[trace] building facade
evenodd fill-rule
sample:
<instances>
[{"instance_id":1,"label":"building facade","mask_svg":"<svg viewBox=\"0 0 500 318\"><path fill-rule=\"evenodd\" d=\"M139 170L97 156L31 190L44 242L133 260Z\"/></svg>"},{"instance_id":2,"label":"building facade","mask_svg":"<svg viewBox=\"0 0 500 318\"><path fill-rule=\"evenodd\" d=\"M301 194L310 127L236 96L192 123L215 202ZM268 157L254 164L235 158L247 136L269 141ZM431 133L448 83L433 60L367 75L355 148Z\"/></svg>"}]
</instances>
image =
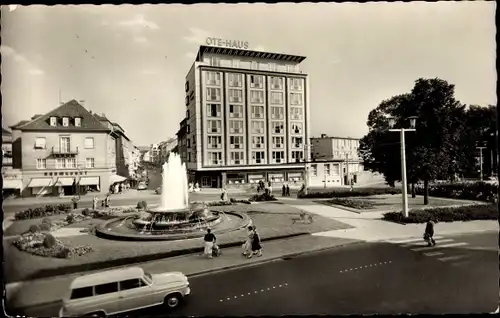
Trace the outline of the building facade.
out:
<instances>
[{"instance_id":1,"label":"building facade","mask_svg":"<svg viewBox=\"0 0 500 318\"><path fill-rule=\"evenodd\" d=\"M12 133L6 129L2 128L2 176L3 180L2 189L3 196L15 195L19 194L22 188L22 173L20 169L15 169L13 166L13 140Z\"/></svg>"},{"instance_id":2,"label":"building facade","mask_svg":"<svg viewBox=\"0 0 500 318\"><path fill-rule=\"evenodd\" d=\"M308 185L312 187L333 187L353 185L357 185L383 182L383 177L364 170L363 165L358 153L359 145L359 139L348 137L332 137L322 134L321 137L315 137L311 138L311 157L312 161L309 170L309 180Z\"/></svg>"},{"instance_id":3,"label":"building facade","mask_svg":"<svg viewBox=\"0 0 500 318\"><path fill-rule=\"evenodd\" d=\"M109 186L116 182L124 181L126 178L117 174L117 140L120 136L113 127L103 124L102 115L92 114L74 99L45 114L32 117L30 121L23 121L11 127L13 134L13 165L22 171L22 183L21 196L66 195L82 194L89 190L104 193L109 192Z\"/></svg>"},{"instance_id":4,"label":"building facade","mask_svg":"<svg viewBox=\"0 0 500 318\"><path fill-rule=\"evenodd\" d=\"M305 166L309 156L309 150L306 146L309 137L309 96L308 77L300 68L300 64L306 57L285 54L206 46L201 46L196 59L186 77L185 89L186 118L182 121L178 134L179 151L187 166L191 182L197 182L203 187L218 187L267 181L275 183L291 182L302 183L305 175Z\"/></svg>"}]
</instances>

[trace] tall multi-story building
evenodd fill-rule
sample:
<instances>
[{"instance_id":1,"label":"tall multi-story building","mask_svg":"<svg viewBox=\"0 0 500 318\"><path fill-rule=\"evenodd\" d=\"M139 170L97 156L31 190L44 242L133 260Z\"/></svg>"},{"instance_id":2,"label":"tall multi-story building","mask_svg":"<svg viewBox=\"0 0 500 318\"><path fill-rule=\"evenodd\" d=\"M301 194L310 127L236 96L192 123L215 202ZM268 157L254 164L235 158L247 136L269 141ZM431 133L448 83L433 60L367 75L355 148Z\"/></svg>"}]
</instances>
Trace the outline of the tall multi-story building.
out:
<instances>
[{"instance_id":1,"label":"tall multi-story building","mask_svg":"<svg viewBox=\"0 0 500 318\"><path fill-rule=\"evenodd\" d=\"M196 59L186 77L185 89L186 116L177 135L179 139L179 150L187 165L190 175L190 181L197 182L203 187L219 187L234 184L255 183L262 180L278 183L285 182L302 182L305 174L305 162L309 157L309 149L305 146L309 138L309 92L307 75L300 68L300 64L306 57L286 54L207 46L200 46Z\"/></svg>"},{"instance_id":2,"label":"tall multi-story building","mask_svg":"<svg viewBox=\"0 0 500 318\"><path fill-rule=\"evenodd\" d=\"M23 121L11 127L13 136L13 166L22 170L22 184L21 195L26 196L55 195L72 195L76 193L83 193L89 188L101 192L108 192L111 184L127 179L117 174L117 153L122 151L117 140L122 136L111 123L106 124L105 116L93 114L86 109L76 100L72 100L43 115L36 115L28 121Z\"/></svg>"},{"instance_id":3,"label":"tall multi-story building","mask_svg":"<svg viewBox=\"0 0 500 318\"><path fill-rule=\"evenodd\" d=\"M359 139L348 137L330 137L323 133L320 137L315 137L311 138L311 154L312 162L310 165L308 185L312 187L333 187L353 184L362 184L383 182L383 178L379 175L364 171L363 163L358 154L359 144Z\"/></svg>"}]
</instances>

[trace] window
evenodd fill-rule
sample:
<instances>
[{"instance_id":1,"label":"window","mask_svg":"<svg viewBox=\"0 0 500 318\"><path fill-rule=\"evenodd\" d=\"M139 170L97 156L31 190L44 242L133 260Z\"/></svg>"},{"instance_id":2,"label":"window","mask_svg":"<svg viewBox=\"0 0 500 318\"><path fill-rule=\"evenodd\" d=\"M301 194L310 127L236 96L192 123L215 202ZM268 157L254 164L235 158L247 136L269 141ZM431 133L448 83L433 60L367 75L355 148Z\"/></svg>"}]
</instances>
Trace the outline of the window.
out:
<instances>
[{"instance_id":1,"label":"window","mask_svg":"<svg viewBox=\"0 0 500 318\"><path fill-rule=\"evenodd\" d=\"M190 148L191 147L191 143L189 137L187 140L187 148Z\"/></svg>"},{"instance_id":2,"label":"window","mask_svg":"<svg viewBox=\"0 0 500 318\"><path fill-rule=\"evenodd\" d=\"M50 126L57 126L57 118L55 117L50 117Z\"/></svg>"},{"instance_id":3,"label":"window","mask_svg":"<svg viewBox=\"0 0 500 318\"><path fill-rule=\"evenodd\" d=\"M187 155L187 161L190 162L191 162L191 152L188 152Z\"/></svg>"},{"instance_id":4,"label":"window","mask_svg":"<svg viewBox=\"0 0 500 318\"><path fill-rule=\"evenodd\" d=\"M283 103L283 93L281 92L271 92L271 98L270 103L273 104L278 105L282 105Z\"/></svg>"},{"instance_id":5,"label":"window","mask_svg":"<svg viewBox=\"0 0 500 318\"><path fill-rule=\"evenodd\" d=\"M66 158L66 168L76 168L76 159L74 158Z\"/></svg>"},{"instance_id":6,"label":"window","mask_svg":"<svg viewBox=\"0 0 500 318\"><path fill-rule=\"evenodd\" d=\"M220 88L213 88L207 87L207 100L210 101L220 101L221 96L220 92Z\"/></svg>"},{"instance_id":7,"label":"window","mask_svg":"<svg viewBox=\"0 0 500 318\"><path fill-rule=\"evenodd\" d=\"M270 79L271 89L275 89L282 90L283 88L283 78L279 77L270 77Z\"/></svg>"},{"instance_id":8,"label":"window","mask_svg":"<svg viewBox=\"0 0 500 318\"><path fill-rule=\"evenodd\" d=\"M250 87L253 88L262 88L263 86L263 76L259 75L250 75Z\"/></svg>"},{"instance_id":9,"label":"window","mask_svg":"<svg viewBox=\"0 0 500 318\"><path fill-rule=\"evenodd\" d=\"M284 119L284 109L285 108L281 107L272 106L271 109L271 118L274 119Z\"/></svg>"},{"instance_id":10,"label":"window","mask_svg":"<svg viewBox=\"0 0 500 318\"><path fill-rule=\"evenodd\" d=\"M303 119L302 114L303 116L303 112L302 108L296 107L291 107L291 119L294 120L301 120Z\"/></svg>"},{"instance_id":11,"label":"window","mask_svg":"<svg viewBox=\"0 0 500 318\"><path fill-rule=\"evenodd\" d=\"M186 118L189 119L190 115L190 111L188 110L186 110Z\"/></svg>"},{"instance_id":12,"label":"window","mask_svg":"<svg viewBox=\"0 0 500 318\"><path fill-rule=\"evenodd\" d=\"M230 148L233 149L242 149L243 147L243 136L230 136Z\"/></svg>"},{"instance_id":13,"label":"window","mask_svg":"<svg viewBox=\"0 0 500 318\"><path fill-rule=\"evenodd\" d=\"M228 76L228 86L231 87L242 87L242 74L229 73Z\"/></svg>"},{"instance_id":14,"label":"window","mask_svg":"<svg viewBox=\"0 0 500 318\"><path fill-rule=\"evenodd\" d=\"M46 169L46 159L38 158L37 161L37 169Z\"/></svg>"},{"instance_id":15,"label":"window","mask_svg":"<svg viewBox=\"0 0 500 318\"><path fill-rule=\"evenodd\" d=\"M325 164L324 167L324 172L326 176L330 176L331 175L330 164Z\"/></svg>"},{"instance_id":16,"label":"window","mask_svg":"<svg viewBox=\"0 0 500 318\"><path fill-rule=\"evenodd\" d=\"M272 71L276 71L277 67L276 63L269 63L269 70Z\"/></svg>"},{"instance_id":17,"label":"window","mask_svg":"<svg viewBox=\"0 0 500 318\"><path fill-rule=\"evenodd\" d=\"M264 148L264 137L262 136L253 136L252 139L252 144L253 148Z\"/></svg>"},{"instance_id":18,"label":"window","mask_svg":"<svg viewBox=\"0 0 500 318\"><path fill-rule=\"evenodd\" d=\"M212 67L213 66L220 66L220 58L218 57L212 56L211 59L210 63Z\"/></svg>"},{"instance_id":19,"label":"window","mask_svg":"<svg viewBox=\"0 0 500 318\"><path fill-rule=\"evenodd\" d=\"M302 105L302 94L300 93L290 93L290 104L293 105Z\"/></svg>"},{"instance_id":20,"label":"window","mask_svg":"<svg viewBox=\"0 0 500 318\"><path fill-rule=\"evenodd\" d=\"M192 142L193 148L196 144L196 138L195 134L192 138Z\"/></svg>"},{"instance_id":21,"label":"window","mask_svg":"<svg viewBox=\"0 0 500 318\"><path fill-rule=\"evenodd\" d=\"M251 90L250 93L250 99L251 103L263 103L264 101L264 92L262 91L255 90Z\"/></svg>"},{"instance_id":22,"label":"window","mask_svg":"<svg viewBox=\"0 0 500 318\"><path fill-rule=\"evenodd\" d=\"M221 115L221 105L219 104L208 104L207 107L207 117L220 117Z\"/></svg>"},{"instance_id":23,"label":"window","mask_svg":"<svg viewBox=\"0 0 500 318\"><path fill-rule=\"evenodd\" d=\"M295 162L299 162L303 160L303 151L292 151L292 160Z\"/></svg>"},{"instance_id":24,"label":"window","mask_svg":"<svg viewBox=\"0 0 500 318\"><path fill-rule=\"evenodd\" d=\"M189 90L189 81L186 81L185 84L185 92L188 92Z\"/></svg>"},{"instance_id":25,"label":"window","mask_svg":"<svg viewBox=\"0 0 500 318\"><path fill-rule=\"evenodd\" d=\"M60 152L63 153L69 153L70 151L70 137L66 137L60 137Z\"/></svg>"},{"instance_id":26,"label":"window","mask_svg":"<svg viewBox=\"0 0 500 318\"><path fill-rule=\"evenodd\" d=\"M302 132L302 123L292 123L292 129L291 133L297 134L301 134Z\"/></svg>"},{"instance_id":27,"label":"window","mask_svg":"<svg viewBox=\"0 0 500 318\"><path fill-rule=\"evenodd\" d=\"M275 121L271 123L273 124L272 125L273 133L277 133L279 134L284 133L284 122L280 121Z\"/></svg>"},{"instance_id":28,"label":"window","mask_svg":"<svg viewBox=\"0 0 500 318\"><path fill-rule=\"evenodd\" d=\"M242 90L240 89L230 89L228 90L229 96L229 102L242 102Z\"/></svg>"},{"instance_id":29,"label":"window","mask_svg":"<svg viewBox=\"0 0 500 318\"><path fill-rule=\"evenodd\" d=\"M62 123L64 127L68 127L69 125L69 118L67 117L63 117L62 119Z\"/></svg>"},{"instance_id":30,"label":"window","mask_svg":"<svg viewBox=\"0 0 500 318\"><path fill-rule=\"evenodd\" d=\"M220 136L208 136L208 148L216 149L218 148L222 148L222 137Z\"/></svg>"},{"instance_id":31,"label":"window","mask_svg":"<svg viewBox=\"0 0 500 318\"><path fill-rule=\"evenodd\" d=\"M112 282L114 283L109 283L98 285L95 286L95 294L97 295L101 295L106 294L113 293L118 291L118 283L116 282Z\"/></svg>"},{"instance_id":32,"label":"window","mask_svg":"<svg viewBox=\"0 0 500 318\"><path fill-rule=\"evenodd\" d=\"M262 121L255 121L255 120L251 122L252 124L252 133L264 133L264 122Z\"/></svg>"},{"instance_id":33,"label":"window","mask_svg":"<svg viewBox=\"0 0 500 318\"><path fill-rule=\"evenodd\" d=\"M186 127L186 133L188 133L189 135L190 131L190 126L189 123Z\"/></svg>"},{"instance_id":34,"label":"window","mask_svg":"<svg viewBox=\"0 0 500 318\"><path fill-rule=\"evenodd\" d=\"M220 80L221 74L218 72L207 72L206 75L207 75L206 80L207 85L220 85Z\"/></svg>"},{"instance_id":35,"label":"window","mask_svg":"<svg viewBox=\"0 0 500 318\"><path fill-rule=\"evenodd\" d=\"M292 137L292 147L298 148L302 148L303 144L303 137Z\"/></svg>"},{"instance_id":36,"label":"window","mask_svg":"<svg viewBox=\"0 0 500 318\"><path fill-rule=\"evenodd\" d=\"M297 78L290 78L290 86L291 90L300 91L302 91L303 87L303 79Z\"/></svg>"},{"instance_id":37,"label":"window","mask_svg":"<svg viewBox=\"0 0 500 318\"><path fill-rule=\"evenodd\" d=\"M88 168L94 168L95 166L95 162L94 158L86 158L86 160L85 167Z\"/></svg>"},{"instance_id":38,"label":"window","mask_svg":"<svg viewBox=\"0 0 500 318\"><path fill-rule=\"evenodd\" d=\"M256 61L252 61L251 64L251 68L255 70L258 70L259 68L259 63Z\"/></svg>"},{"instance_id":39,"label":"window","mask_svg":"<svg viewBox=\"0 0 500 318\"><path fill-rule=\"evenodd\" d=\"M284 146L284 137L272 137L273 147L274 148L283 148Z\"/></svg>"},{"instance_id":40,"label":"window","mask_svg":"<svg viewBox=\"0 0 500 318\"><path fill-rule=\"evenodd\" d=\"M237 120L230 120L229 123L229 128L230 126L229 132L232 133L243 133L243 121Z\"/></svg>"},{"instance_id":41,"label":"window","mask_svg":"<svg viewBox=\"0 0 500 318\"><path fill-rule=\"evenodd\" d=\"M237 59L233 59L232 62L233 67L235 68L239 68L240 64L239 62L241 61Z\"/></svg>"},{"instance_id":42,"label":"window","mask_svg":"<svg viewBox=\"0 0 500 318\"><path fill-rule=\"evenodd\" d=\"M239 118L243 117L243 106L241 105L229 105L229 117Z\"/></svg>"},{"instance_id":43,"label":"window","mask_svg":"<svg viewBox=\"0 0 500 318\"><path fill-rule=\"evenodd\" d=\"M273 151L272 154L273 163L282 163L284 159L284 152L282 151Z\"/></svg>"},{"instance_id":44,"label":"window","mask_svg":"<svg viewBox=\"0 0 500 318\"><path fill-rule=\"evenodd\" d=\"M243 164L244 157L244 153L242 152L231 152L231 164Z\"/></svg>"},{"instance_id":45,"label":"window","mask_svg":"<svg viewBox=\"0 0 500 318\"><path fill-rule=\"evenodd\" d=\"M260 151L256 151L258 152L252 152L252 160L254 164L264 164L265 162L265 153Z\"/></svg>"},{"instance_id":46,"label":"window","mask_svg":"<svg viewBox=\"0 0 500 318\"><path fill-rule=\"evenodd\" d=\"M85 137L84 144L84 148L87 149L93 149L94 147L94 138L92 137L87 137L86 139Z\"/></svg>"},{"instance_id":47,"label":"window","mask_svg":"<svg viewBox=\"0 0 500 318\"><path fill-rule=\"evenodd\" d=\"M222 164L222 153L220 152L208 152L209 164L211 165L215 165Z\"/></svg>"},{"instance_id":48,"label":"window","mask_svg":"<svg viewBox=\"0 0 500 318\"><path fill-rule=\"evenodd\" d=\"M264 107L262 106L252 106L252 110L251 117L254 118L264 118Z\"/></svg>"},{"instance_id":49,"label":"window","mask_svg":"<svg viewBox=\"0 0 500 318\"><path fill-rule=\"evenodd\" d=\"M93 288L91 285L90 287L86 287L74 289L72 290L70 299L79 299L93 296Z\"/></svg>"},{"instance_id":50,"label":"window","mask_svg":"<svg viewBox=\"0 0 500 318\"><path fill-rule=\"evenodd\" d=\"M119 282L120 288L120 290L128 290L138 288L145 286L147 286L146 282L145 284L141 279L131 279L127 280Z\"/></svg>"},{"instance_id":51,"label":"window","mask_svg":"<svg viewBox=\"0 0 500 318\"><path fill-rule=\"evenodd\" d=\"M312 164L311 166L312 176L317 176L317 166L316 164Z\"/></svg>"},{"instance_id":52,"label":"window","mask_svg":"<svg viewBox=\"0 0 500 318\"><path fill-rule=\"evenodd\" d=\"M221 131L221 121L219 120L208 120L208 133L220 133Z\"/></svg>"},{"instance_id":53,"label":"window","mask_svg":"<svg viewBox=\"0 0 500 318\"><path fill-rule=\"evenodd\" d=\"M44 137L37 137L35 140L35 149L45 149L46 147L46 138Z\"/></svg>"},{"instance_id":54,"label":"window","mask_svg":"<svg viewBox=\"0 0 500 318\"><path fill-rule=\"evenodd\" d=\"M77 127L81 127L81 118L77 117L75 118L74 119L74 125Z\"/></svg>"}]
</instances>

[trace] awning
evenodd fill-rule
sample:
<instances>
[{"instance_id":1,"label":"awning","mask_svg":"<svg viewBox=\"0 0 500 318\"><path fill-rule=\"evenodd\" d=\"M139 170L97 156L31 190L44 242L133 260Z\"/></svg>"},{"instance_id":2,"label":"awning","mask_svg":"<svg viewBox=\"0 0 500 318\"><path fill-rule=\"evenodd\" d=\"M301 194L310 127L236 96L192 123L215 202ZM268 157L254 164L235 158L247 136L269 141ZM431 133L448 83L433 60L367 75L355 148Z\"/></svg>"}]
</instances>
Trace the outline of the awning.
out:
<instances>
[{"instance_id":1,"label":"awning","mask_svg":"<svg viewBox=\"0 0 500 318\"><path fill-rule=\"evenodd\" d=\"M21 189L22 187L22 181L20 180L14 180L4 179L3 182L3 188L6 189Z\"/></svg>"},{"instance_id":2,"label":"awning","mask_svg":"<svg viewBox=\"0 0 500 318\"><path fill-rule=\"evenodd\" d=\"M118 182L122 182L126 180L126 178L118 175L111 175L110 178L110 184L113 184Z\"/></svg>"},{"instance_id":3,"label":"awning","mask_svg":"<svg viewBox=\"0 0 500 318\"><path fill-rule=\"evenodd\" d=\"M75 178L69 177L61 177L63 178L58 178L57 182L56 182L55 186L72 186L74 183Z\"/></svg>"},{"instance_id":4,"label":"awning","mask_svg":"<svg viewBox=\"0 0 500 318\"><path fill-rule=\"evenodd\" d=\"M32 178L28 186L29 187L33 188L38 187L47 187L51 185L52 183L52 178Z\"/></svg>"},{"instance_id":5,"label":"awning","mask_svg":"<svg viewBox=\"0 0 500 318\"><path fill-rule=\"evenodd\" d=\"M79 185L85 186L88 185L99 185L99 177L81 177L79 183Z\"/></svg>"}]
</instances>

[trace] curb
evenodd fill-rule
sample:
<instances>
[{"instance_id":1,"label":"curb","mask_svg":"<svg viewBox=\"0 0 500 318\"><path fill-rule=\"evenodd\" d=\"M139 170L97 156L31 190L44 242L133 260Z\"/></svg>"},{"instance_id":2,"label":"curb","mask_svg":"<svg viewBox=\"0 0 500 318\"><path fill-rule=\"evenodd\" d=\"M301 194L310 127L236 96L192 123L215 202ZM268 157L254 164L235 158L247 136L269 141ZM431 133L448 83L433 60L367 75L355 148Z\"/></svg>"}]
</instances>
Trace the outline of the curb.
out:
<instances>
[{"instance_id":1,"label":"curb","mask_svg":"<svg viewBox=\"0 0 500 318\"><path fill-rule=\"evenodd\" d=\"M277 261L282 260L285 258L291 258L309 254L320 253L328 250L345 247L345 246L366 243L365 241L353 241L351 242L347 242L334 246L325 247L318 249L301 252L286 254L246 264L230 265L212 269L210 269L187 275L188 278L194 278L204 276L210 274L214 274L226 271L238 269L247 268ZM61 303L61 300L57 300L33 305L24 307L18 307L8 308L12 311L21 311L29 309L38 307L55 305Z\"/></svg>"},{"instance_id":2,"label":"curb","mask_svg":"<svg viewBox=\"0 0 500 318\"><path fill-rule=\"evenodd\" d=\"M103 269L109 269L117 267L141 263L180 256L199 253L203 251L205 247L195 247L187 249L170 251L160 253L136 256L112 260L70 266L63 268L48 269L33 277L31 277L27 280L23 280L10 282L8 284L25 282L38 279L56 278L55 277ZM296 237L305 235L309 235L312 233L304 232L298 232L300 233L289 234L267 238L263 238L261 242L266 242ZM242 241L239 241L222 244L218 244L220 248L228 248L241 246Z\"/></svg>"}]
</instances>

